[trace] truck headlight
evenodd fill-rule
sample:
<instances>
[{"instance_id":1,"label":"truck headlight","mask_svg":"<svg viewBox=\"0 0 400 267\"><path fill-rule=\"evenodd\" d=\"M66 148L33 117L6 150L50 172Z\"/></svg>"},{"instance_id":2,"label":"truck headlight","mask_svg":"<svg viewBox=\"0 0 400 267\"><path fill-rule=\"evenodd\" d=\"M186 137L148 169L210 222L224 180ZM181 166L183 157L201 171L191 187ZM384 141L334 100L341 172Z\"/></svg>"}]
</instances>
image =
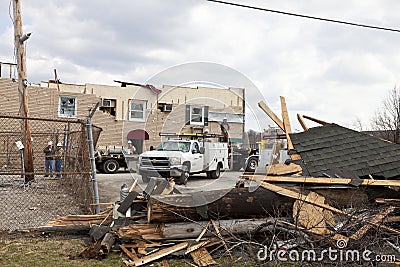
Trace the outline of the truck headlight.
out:
<instances>
[{"instance_id":1,"label":"truck headlight","mask_svg":"<svg viewBox=\"0 0 400 267\"><path fill-rule=\"evenodd\" d=\"M171 157L170 160L170 164L173 165L177 165L181 164L181 158L177 157Z\"/></svg>"}]
</instances>

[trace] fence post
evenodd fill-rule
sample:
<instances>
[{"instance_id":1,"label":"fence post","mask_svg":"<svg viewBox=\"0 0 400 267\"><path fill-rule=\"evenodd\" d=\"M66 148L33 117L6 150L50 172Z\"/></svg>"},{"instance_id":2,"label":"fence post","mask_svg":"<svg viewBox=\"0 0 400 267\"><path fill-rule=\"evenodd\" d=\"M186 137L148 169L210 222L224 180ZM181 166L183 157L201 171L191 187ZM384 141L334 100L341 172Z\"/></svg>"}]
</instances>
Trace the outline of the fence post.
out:
<instances>
[{"instance_id":1,"label":"fence post","mask_svg":"<svg viewBox=\"0 0 400 267\"><path fill-rule=\"evenodd\" d=\"M88 134L89 152L91 164L91 174L93 183L95 208L95 213L100 213L99 197L97 180L96 173L96 169L94 153L93 135L92 130L92 123L91 119L98 107L100 103L99 101L92 110L87 118L87 128Z\"/></svg>"}]
</instances>

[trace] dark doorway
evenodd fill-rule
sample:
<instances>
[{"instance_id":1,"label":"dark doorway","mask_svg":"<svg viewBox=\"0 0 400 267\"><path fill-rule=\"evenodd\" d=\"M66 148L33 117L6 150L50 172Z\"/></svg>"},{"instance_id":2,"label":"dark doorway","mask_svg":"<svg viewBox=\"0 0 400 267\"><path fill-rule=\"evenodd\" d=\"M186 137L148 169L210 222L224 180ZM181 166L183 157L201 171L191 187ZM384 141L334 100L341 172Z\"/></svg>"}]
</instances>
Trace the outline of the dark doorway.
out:
<instances>
[{"instance_id":1,"label":"dark doorway","mask_svg":"<svg viewBox=\"0 0 400 267\"><path fill-rule=\"evenodd\" d=\"M132 145L135 146L137 153L139 153L139 154L143 152L143 146L144 140L149 140L149 134L145 131L140 129L136 129L129 132L127 136L127 139L132 141Z\"/></svg>"}]
</instances>

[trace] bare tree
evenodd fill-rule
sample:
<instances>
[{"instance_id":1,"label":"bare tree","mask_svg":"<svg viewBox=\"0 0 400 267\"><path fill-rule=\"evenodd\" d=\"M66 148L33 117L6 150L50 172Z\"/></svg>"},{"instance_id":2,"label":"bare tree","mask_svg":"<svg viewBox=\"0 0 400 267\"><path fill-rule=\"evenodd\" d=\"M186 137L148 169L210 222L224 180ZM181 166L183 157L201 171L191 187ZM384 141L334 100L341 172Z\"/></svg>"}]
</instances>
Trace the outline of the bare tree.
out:
<instances>
[{"instance_id":1,"label":"bare tree","mask_svg":"<svg viewBox=\"0 0 400 267\"><path fill-rule=\"evenodd\" d=\"M364 129L361 119L358 117L357 116L353 122L352 121L351 128L357 131L361 131L360 132L364 130Z\"/></svg>"},{"instance_id":2,"label":"bare tree","mask_svg":"<svg viewBox=\"0 0 400 267\"><path fill-rule=\"evenodd\" d=\"M387 97L384 99L382 107L376 111L371 124L372 129L381 132L381 137L394 142L395 143L400 143L400 91L396 86L389 91Z\"/></svg>"}]
</instances>

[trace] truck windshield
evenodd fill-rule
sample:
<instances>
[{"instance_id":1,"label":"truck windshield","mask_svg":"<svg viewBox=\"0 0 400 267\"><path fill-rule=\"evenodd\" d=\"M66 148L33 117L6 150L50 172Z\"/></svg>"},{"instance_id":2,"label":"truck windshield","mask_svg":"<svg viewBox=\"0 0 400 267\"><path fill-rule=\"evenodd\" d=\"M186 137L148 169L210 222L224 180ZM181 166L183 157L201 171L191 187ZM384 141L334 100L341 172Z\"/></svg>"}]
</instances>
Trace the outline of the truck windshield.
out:
<instances>
[{"instance_id":1,"label":"truck windshield","mask_svg":"<svg viewBox=\"0 0 400 267\"><path fill-rule=\"evenodd\" d=\"M189 152L190 148L190 142L177 142L167 141L162 143L155 149L158 151L176 151Z\"/></svg>"}]
</instances>

